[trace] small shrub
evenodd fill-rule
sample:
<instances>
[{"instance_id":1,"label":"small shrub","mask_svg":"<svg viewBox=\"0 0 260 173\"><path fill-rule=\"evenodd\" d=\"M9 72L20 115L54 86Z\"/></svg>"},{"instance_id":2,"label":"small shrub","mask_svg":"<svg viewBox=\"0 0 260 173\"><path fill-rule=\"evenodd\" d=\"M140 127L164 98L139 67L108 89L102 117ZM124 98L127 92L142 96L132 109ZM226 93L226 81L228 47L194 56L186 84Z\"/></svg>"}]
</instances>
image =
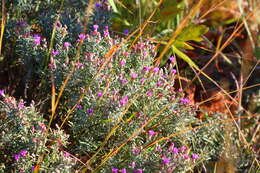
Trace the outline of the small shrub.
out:
<instances>
[{"instance_id":1,"label":"small shrub","mask_svg":"<svg viewBox=\"0 0 260 173\"><path fill-rule=\"evenodd\" d=\"M1 113L0 122L1 125L0 130L0 172L9 172L13 171L26 172L31 172L37 165L38 158L45 156L40 165L40 171L43 170L49 172L59 171L68 172L72 171L72 169L76 162L68 153L63 150L68 143L68 136L59 128L50 130L47 139L45 136L47 129L46 125L47 121L43 119L42 115L36 112L34 103L27 107L23 101L17 102L13 97L5 96L3 101L0 101L0 115Z\"/></svg>"}]
</instances>

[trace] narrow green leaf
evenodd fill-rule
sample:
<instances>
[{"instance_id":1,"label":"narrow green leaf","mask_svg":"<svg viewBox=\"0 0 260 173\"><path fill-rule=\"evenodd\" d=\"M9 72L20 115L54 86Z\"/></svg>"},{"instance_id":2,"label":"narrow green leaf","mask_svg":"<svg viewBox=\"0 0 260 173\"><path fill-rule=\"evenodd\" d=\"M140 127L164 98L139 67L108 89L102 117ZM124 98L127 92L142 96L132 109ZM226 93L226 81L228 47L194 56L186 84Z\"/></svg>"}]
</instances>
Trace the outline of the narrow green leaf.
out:
<instances>
[{"instance_id":1,"label":"narrow green leaf","mask_svg":"<svg viewBox=\"0 0 260 173\"><path fill-rule=\"evenodd\" d=\"M197 70L199 70L199 68L186 54L182 52L177 48L173 45L172 46L172 51L175 53L186 62L192 67L196 69Z\"/></svg>"},{"instance_id":2,"label":"narrow green leaf","mask_svg":"<svg viewBox=\"0 0 260 173\"><path fill-rule=\"evenodd\" d=\"M120 12L118 11L116 6L114 0L108 0L109 3L113 10L113 12L118 13Z\"/></svg>"},{"instance_id":3,"label":"narrow green leaf","mask_svg":"<svg viewBox=\"0 0 260 173\"><path fill-rule=\"evenodd\" d=\"M254 54L258 61L259 59L260 61L260 47L256 47L255 50Z\"/></svg>"}]
</instances>

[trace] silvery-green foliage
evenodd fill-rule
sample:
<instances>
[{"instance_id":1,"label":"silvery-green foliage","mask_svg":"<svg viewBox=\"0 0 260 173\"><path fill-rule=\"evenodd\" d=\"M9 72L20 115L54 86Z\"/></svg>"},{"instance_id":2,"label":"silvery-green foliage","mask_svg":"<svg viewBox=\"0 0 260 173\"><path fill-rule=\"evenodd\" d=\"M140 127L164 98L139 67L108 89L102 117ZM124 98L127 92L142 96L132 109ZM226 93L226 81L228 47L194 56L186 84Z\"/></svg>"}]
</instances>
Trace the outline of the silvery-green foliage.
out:
<instances>
[{"instance_id":1,"label":"silvery-green foliage","mask_svg":"<svg viewBox=\"0 0 260 173\"><path fill-rule=\"evenodd\" d=\"M76 161L64 151L64 149L68 143L68 136L60 128L50 130L46 139L47 122L40 113L36 111L34 103L29 106L25 106L23 101L17 102L13 97L5 96L0 103L0 112L1 116L0 121L0 151L1 155L0 160L0 172L9 172L13 171L18 172L31 172L34 167L36 167L38 159L42 157L43 159L40 163L40 171L45 170L43 171L51 172L55 171L68 172L72 171Z\"/></svg>"}]
</instances>

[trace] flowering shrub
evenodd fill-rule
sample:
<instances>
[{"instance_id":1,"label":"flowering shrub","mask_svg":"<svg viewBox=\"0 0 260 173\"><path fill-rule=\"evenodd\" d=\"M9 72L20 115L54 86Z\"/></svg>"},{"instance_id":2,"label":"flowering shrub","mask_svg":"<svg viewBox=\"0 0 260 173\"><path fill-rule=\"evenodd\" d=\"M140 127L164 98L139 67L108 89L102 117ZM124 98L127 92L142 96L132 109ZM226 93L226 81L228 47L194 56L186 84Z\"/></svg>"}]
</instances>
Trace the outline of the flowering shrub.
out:
<instances>
[{"instance_id":1,"label":"flowering shrub","mask_svg":"<svg viewBox=\"0 0 260 173\"><path fill-rule=\"evenodd\" d=\"M191 128L205 123L195 118L195 110L183 93L173 88L176 70L173 68L174 60L171 56L172 63L164 68L154 67L153 62L155 55L154 46L147 41L137 43L131 49L125 44L115 51L122 40L110 38L108 27L101 31L98 25L94 25L92 34L79 34L78 39L73 42L68 42L66 27L61 25L57 28L56 43L52 52L47 77L55 80L48 82L49 86L54 83L58 93L68 75L69 79L61 98L60 105L56 113L62 125L66 125L66 130L70 134L68 152L76 155L87 164L88 170L107 172L122 172L131 170L135 172L151 172L155 170L167 172L175 170L184 171L190 170L198 164L211 158L212 155L216 155L221 147L221 127L211 126L210 135L205 132L205 128L191 131ZM44 49L44 43L35 45L35 38L31 42L38 51Z\"/></svg>"},{"instance_id":2,"label":"flowering shrub","mask_svg":"<svg viewBox=\"0 0 260 173\"><path fill-rule=\"evenodd\" d=\"M101 30L98 25L94 25L90 34L79 34L77 38L72 38L67 26L58 22L56 33L54 39L54 45L50 53L49 62L45 58L49 50L49 41L40 34L18 36L16 53L21 56L26 69L32 69L26 72L28 76L33 72L46 80L40 87L41 94L48 98L51 84L55 86L56 93L59 93L66 79L68 80L58 106L54 120L68 133L66 135L57 125L56 129L47 129L45 120L35 111L33 105L27 107L11 98L6 96L1 89L1 94L4 99L1 110L7 115L1 120L3 125L7 126L11 117L17 123L3 131L2 149L6 150L3 162L3 169L10 169L24 171L31 170L33 166L45 171L64 170L70 171L75 170L87 170L106 172L124 172L128 171L139 172L152 172L156 170L161 172L182 171L187 171L217 155L221 146L221 136L222 130L221 126L213 126L191 130L206 123L195 118L195 109L181 91L175 90L174 85L175 79L174 58L170 57L171 64L162 68L153 66L153 61L156 55L153 45L146 41L138 43L131 48L126 44L120 45L122 39L111 39L108 26ZM42 68L47 61L47 69ZM18 126L22 130L17 130Z\"/></svg>"},{"instance_id":3,"label":"flowering shrub","mask_svg":"<svg viewBox=\"0 0 260 173\"><path fill-rule=\"evenodd\" d=\"M70 172L75 164L75 159L68 155L68 153L63 150L68 143L68 136L59 128L50 130L47 140L45 137L46 131L47 133L46 120L35 110L35 106L33 103L29 106L25 106L23 101L18 102L12 97L7 96L2 93L0 97L4 97L2 102L0 100L0 125L1 123L0 132L0 172L30 172L37 167L37 163L38 159L44 156L44 160L42 160L39 169L47 172L60 171Z\"/></svg>"}]
</instances>

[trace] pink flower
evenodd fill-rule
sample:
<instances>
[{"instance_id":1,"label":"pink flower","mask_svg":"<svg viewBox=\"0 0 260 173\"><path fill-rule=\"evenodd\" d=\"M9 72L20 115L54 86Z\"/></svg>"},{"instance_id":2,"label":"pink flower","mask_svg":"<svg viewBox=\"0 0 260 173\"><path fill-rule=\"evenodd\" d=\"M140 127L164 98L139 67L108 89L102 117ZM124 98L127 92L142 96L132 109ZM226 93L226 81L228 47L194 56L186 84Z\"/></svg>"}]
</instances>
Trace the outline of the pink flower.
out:
<instances>
[{"instance_id":1,"label":"pink flower","mask_svg":"<svg viewBox=\"0 0 260 173\"><path fill-rule=\"evenodd\" d=\"M141 169L136 169L138 170L134 170L134 173L143 173L143 170Z\"/></svg>"},{"instance_id":2,"label":"pink flower","mask_svg":"<svg viewBox=\"0 0 260 173\"><path fill-rule=\"evenodd\" d=\"M126 168L124 168L120 170L121 172L122 173L126 173L126 171L127 173Z\"/></svg>"},{"instance_id":3,"label":"pink flower","mask_svg":"<svg viewBox=\"0 0 260 173\"><path fill-rule=\"evenodd\" d=\"M57 56L59 53L59 51L55 50L57 51L53 50L51 54L54 56Z\"/></svg>"},{"instance_id":4,"label":"pink flower","mask_svg":"<svg viewBox=\"0 0 260 173\"><path fill-rule=\"evenodd\" d=\"M79 109L82 109L82 106L79 104L78 104L75 106Z\"/></svg>"},{"instance_id":5,"label":"pink flower","mask_svg":"<svg viewBox=\"0 0 260 173\"><path fill-rule=\"evenodd\" d=\"M184 104L189 104L191 101L189 99L185 98L181 98L180 101Z\"/></svg>"},{"instance_id":6,"label":"pink flower","mask_svg":"<svg viewBox=\"0 0 260 173\"><path fill-rule=\"evenodd\" d=\"M5 96L4 90L1 90L0 88L0 96L6 97Z\"/></svg>"},{"instance_id":7,"label":"pink flower","mask_svg":"<svg viewBox=\"0 0 260 173\"><path fill-rule=\"evenodd\" d=\"M138 155L141 151L139 148L135 147L132 149L132 153L135 155Z\"/></svg>"},{"instance_id":8,"label":"pink flower","mask_svg":"<svg viewBox=\"0 0 260 173\"><path fill-rule=\"evenodd\" d=\"M150 137L157 135L156 134L156 132L152 130L149 130L148 133Z\"/></svg>"},{"instance_id":9,"label":"pink flower","mask_svg":"<svg viewBox=\"0 0 260 173\"><path fill-rule=\"evenodd\" d=\"M82 41L86 38L86 35L82 33L79 35L79 40Z\"/></svg>"},{"instance_id":10,"label":"pink flower","mask_svg":"<svg viewBox=\"0 0 260 173\"><path fill-rule=\"evenodd\" d=\"M166 157L163 157L162 160L163 164L169 164L171 159Z\"/></svg>"},{"instance_id":11,"label":"pink flower","mask_svg":"<svg viewBox=\"0 0 260 173\"><path fill-rule=\"evenodd\" d=\"M150 69L151 68L146 66L144 67L143 68L144 71L149 71Z\"/></svg>"},{"instance_id":12,"label":"pink flower","mask_svg":"<svg viewBox=\"0 0 260 173\"><path fill-rule=\"evenodd\" d=\"M67 157L71 156L70 155L70 153L66 152L64 152L64 156Z\"/></svg>"},{"instance_id":13,"label":"pink flower","mask_svg":"<svg viewBox=\"0 0 260 173\"><path fill-rule=\"evenodd\" d=\"M189 156L186 154L185 154L181 157L184 157L182 158L186 160L189 159Z\"/></svg>"},{"instance_id":14,"label":"pink flower","mask_svg":"<svg viewBox=\"0 0 260 173\"><path fill-rule=\"evenodd\" d=\"M134 79L135 79L139 76L137 74L133 72L132 74L131 72L131 78Z\"/></svg>"},{"instance_id":15,"label":"pink flower","mask_svg":"<svg viewBox=\"0 0 260 173\"><path fill-rule=\"evenodd\" d=\"M185 152L187 149L187 147L186 146L182 146L180 149L181 152Z\"/></svg>"},{"instance_id":16,"label":"pink flower","mask_svg":"<svg viewBox=\"0 0 260 173\"><path fill-rule=\"evenodd\" d=\"M20 158L20 154L14 154L13 156L16 161L18 161Z\"/></svg>"},{"instance_id":17,"label":"pink flower","mask_svg":"<svg viewBox=\"0 0 260 173\"><path fill-rule=\"evenodd\" d=\"M25 157L28 152L27 150L22 150L22 152L21 150L19 154L24 157Z\"/></svg>"},{"instance_id":18,"label":"pink flower","mask_svg":"<svg viewBox=\"0 0 260 173\"><path fill-rule=\"evenodd\" d=\"M137 163L133 162L129 165L131 168L135 168L136 164Z\"/></svg>"},{"instance_id":19,"label":"pink flower","mask_svg":"<svg viewBox=\"0 0 260 173\"><path fill-rule=\"evenodd\" d=\"M155 72L155 73L159 72L159 68L158 67L154 67L156 68L153 68L153 72Z\"/></svg>"},{"instance_id":20,"label":"pink flower","mask_svg":"<svg viewBox=\"0 0 260 173\"><path fill-rule=\"evenodd\" d=\"M64 42L64 44L63 44L66 49L68 49L71 45L72 44L68 42Z\"/></svg>"},{"instance_id":21,"label":"pink flower","mask_svg":"<svg viewBox=\"0 0 260 173\"><path fill-rule=\"evenodd\" d=\"M158 82L157 82L156 86L159 87L161 87L163 84L164 83L160 81Z\"/></svg>"},{"instance_id":22,"label":"pink flower","mask_svg":"<svg viewBox=\"0 0 260 173\"><path fill-rule=\"evenodd\" d=\"M127 63L125 62L127 61L123 60L118 63L122 66L123 66Z\"/></svg>"},{"instance_id":23,"label":"pink flower","mask_svg":"<svg viewBox=\"0 0 260 173\"><path fill-rule=\"evenodd\" d=\"M116 168L112 168L112 173L118 173L118 169Z\"/></svg>"},{"instance_id":24,"label":"pink flower","mask_svg":"<svg viewBox=\"0 0 260 173\"><path fill-rule=\"evenodd\" d=\"M170 56L169 59L171 62L174 62L175 60L174 56Z\"/></svg>"},{"instance_id":25,"label":"pink flower","mask_svg":"<svg viewBox=\"0 0 260 173\"><path fill-rule=\"evenodd\" d=\"M34 38L34 44L36 45L40 45L41 39L42 38L38 35L35 35Z\"/></svg>"},{"instance_id":26,"label":"pink flower","mask_svg":"<svg viewBox=\"0 0 260 173\"><path fill-rule=\"evenodd\" d=\"M97 96L100 97L104 96L103 95L103 93L102 92L98 92Z\"/></svg>"},{"instance_id":27,"label":"pink flower","mask_svg":"<svg viewBox=\"0 0 260 173\"><path fill-rule=\"evenodd\" d=\"M98 25L93 25L93 26L94 31L98 32L97 31L99 27Z\"/></svg>"},{"instance_id":28,"label":"pink flower","mask_svg":"<svg viewBox=\"0 0 260 173\"><path fill-rule=\"evenodd\" d=\"M128 102L128 96L123 96L121 100L120 99L120 104L123 105L127 104Z\"/></svg>"},{"instance_id":29,"label":"pink flower","mask_svg":"<svg viewBox=\"0 0 260 173\"><path fill-rule=\"evenodd\" d=\"M145 94L149 97L151 97L153 94L153 92L151 91L149 91Z\"/></svg>"},{"instance_id":30,"label":"pink flower","mask_svg":"<svg viewBox=\"0 0 260 173\"><path fill-rule=\"evenodd\" d=\"M171 72L173 75L176 74L177 71L174 69L172 69Z\"/></svg>"},{"instance_id":31,"label":"pink flower","mask_svg":"<svg viewBox=\"0 0 260 173\"><path fill-rule=\"evenodd\" d=\"M173 153L177 154L179 152L178 148L174 147L173 149Z\"/></svg>"},{"instance_id":32,"label":"pink flower","mask_svg":"<svg viewBox=\"0 0 260 173\"><path fill-rule=\"evenodd\" d=\"M192 156L191 156L193 160L197 160L199 157L199 155L197 154L192 154Z\"/></svg>"},{"instance_id":33,"label":"pink flower","mask_svg":"<svg viewBox=\"0 0 260 173\"><path fill-rule=\"evenodd\" d=\"M122 79L121 82L123 85L127 84L128 82L128 80L126 79Z\"/></svg>"},{"instance_id":34,"label":"pink flower","mask_svg":"<svg viewBox=\"0 0 260 173\"><path fill-rule=\"evenodd\" d=\"M18 108L21 109L25 107L23 100L22 102L21 100L18 104Z\"/></svg>"}]
</instances>

